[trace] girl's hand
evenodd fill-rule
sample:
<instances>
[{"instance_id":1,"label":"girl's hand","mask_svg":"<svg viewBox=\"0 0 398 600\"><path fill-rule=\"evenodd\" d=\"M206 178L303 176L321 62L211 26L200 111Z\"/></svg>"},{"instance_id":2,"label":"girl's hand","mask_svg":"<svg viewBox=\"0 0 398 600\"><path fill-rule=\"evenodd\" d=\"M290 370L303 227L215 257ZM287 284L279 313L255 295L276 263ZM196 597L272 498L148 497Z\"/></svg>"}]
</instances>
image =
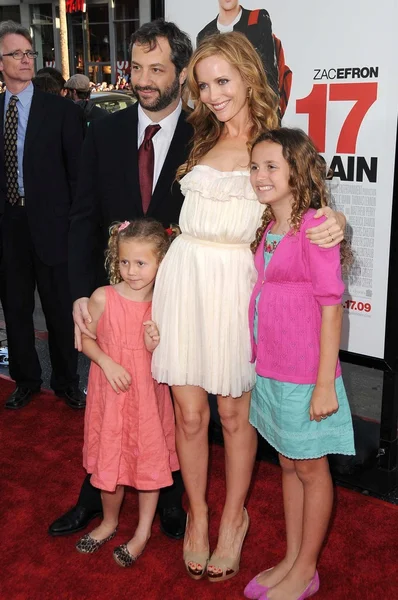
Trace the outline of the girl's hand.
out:
<instances>
[{"instance_id":1,"label":"girl's hand","mask_svg":"<svg viewBox=\"0 0 398 600\"><path fill-rule=\"evenodd\" d=\"M326 385L316 384L312 395L310 406L310 421L314 420L318 422L330 416L338 411L339 406L335 390L335 384L333 383Z\"/></svg>"},{"instance_id":2,"label":"girl's hand","mask_svg":"<svg viewBox=\"0 0 398 600\"><path fill-rule=\"evenodd\" d=\"M146 347L149 352L153 352L156 347L158 346L160 339L159 331L156 324L152 321L147 321L143 323L145 329L144 332L144 339Z\"/></svg>"},{"instance_id":3,"label":"girl's hand","mask_svg":"<svg viewBox=\"0 0 398 600\"><path fill-rule=\"evenodd\" d=\"M112 388L118 395L120 391L127 392L131 383L131 377L129 373L119 364L115 362L111 359L108 356L106 360L105 360L99 365L103 371L106 378L110 384Z\"/></svg>"},{"instance_id":4,"label":"girl's hand","mask_svg":"<svg viewBox=\"0 0 398 600\"><path fill-rule=\"evenodd\" d=\"M330 207L324 207L317 210L317 211L313 218L319 218L324 215L328 219L316 227L307 229L306 235L310 242L315 244L323 248L332 248L341 242L344 238L344 231L346 223L346 219L343 213L333 211Z\"/></svg>"}]
</instances>

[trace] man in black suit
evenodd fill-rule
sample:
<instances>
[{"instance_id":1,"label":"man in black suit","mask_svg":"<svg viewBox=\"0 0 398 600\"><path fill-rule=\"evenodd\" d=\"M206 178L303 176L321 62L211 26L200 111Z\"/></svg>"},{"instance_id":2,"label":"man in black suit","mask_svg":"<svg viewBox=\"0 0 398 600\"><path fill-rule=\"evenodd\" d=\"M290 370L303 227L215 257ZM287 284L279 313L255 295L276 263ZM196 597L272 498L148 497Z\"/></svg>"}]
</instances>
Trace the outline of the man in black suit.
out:
<instances>
[{"instance_id":1,"label":"man in black suit","mask_svg":"<svg viewBox=\"0 0 398 600\"><path fill-rule=\"evenodd\" d=\"M10 374L17 387L4 405L9 409L23 408L41 387L41 368L36 351L33 318L35 286L37 286L46 320L50 355L52 367L51 386L57 395L64 398L67 404L74 408L85 408L85 395L78 389L77 356L73 341L72 305L68 280L67 260L69 213L77 182L77 174L83 136L83 125L81 109L59 97L36 90L31 82L37 53L33 51L30 33L17 23L7 21L0 24L0 70L6 83L7 92L0 97L0 203L2 252L2 271L5 287L3 295L10 364Z\"/></svg>"},{"instance_id":2,"label":"man in black suit","mask_svg":"<svg viewBox=\"0 0 398 600\"><path fill-rule=\"evenodd\" d=\"M109 226L115 221L147 217L155 218L167 226L178 221L183 201L179 186L175 181L176 170L187 159L192 131L181 105L181 92L186 76L186 68L193 49L189 38L172 23L157 20L142 26L131 38L132 70L131 80L138 102L133 106L92 123L84 143L77 197L72 207L69 246L70 281L74 303L75 334L76 346L81 350L81 331L92 337L85 324L90 318L87 307L89 297L96 287L106 282L103 264ZM49 533L53 535L65 535L85 528L92 518L101 512L100 490L91 487L89 474L84 481L77 505L50 526ZM184 535L186 517L181 504L183 488L180 472L174 475L174 485L160 492L159 507L162 531L171 537L178 539ZM151 131L154 155L154 162L149 193L144 178L139 149L145 144Z\"/></svg>"}]
</instances>

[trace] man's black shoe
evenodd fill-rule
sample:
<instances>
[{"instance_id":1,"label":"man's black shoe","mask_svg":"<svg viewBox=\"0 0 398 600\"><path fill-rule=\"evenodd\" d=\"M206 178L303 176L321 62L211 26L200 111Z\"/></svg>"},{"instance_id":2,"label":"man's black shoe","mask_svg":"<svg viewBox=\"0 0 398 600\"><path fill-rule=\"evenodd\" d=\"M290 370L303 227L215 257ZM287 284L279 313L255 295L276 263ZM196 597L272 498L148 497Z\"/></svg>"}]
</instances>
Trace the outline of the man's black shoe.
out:
<instances>
[{"instance_id":1,"label":"man's black shoe","mask_svg":"<svg viewBox=\"0 0 398 600\"><path fill-rule=\"evenodd\" d=\"M102 515L102 511L94 511L81 506L77 505L69 511L51 524L48 530L48 534L52 536L56 536L69 535L82 530L86 528L90 522L96 517Z\"/></svg>"},{"instance_id":2,"label":"man's black shoe","mask_svg":"<svg viewBox=\"0 0 398 600\"><path fill-rule=\"evenodd\" d=\"M179 540L183 538L185 533L186 521L186 514L184 510L180 507L173 507L171 508L167 508L159 509L160 521L160 527L162 532L167 536L173 539Z\"/></svg>"},{"instance_id":3,"label":"man's black shoe","mask_svg":"<svg viewBox=\"0 0 398 600\"><path fill-rule=\"evenodd\" d=\"M84 409L86 406L86 395L77 387L70 387L65 390L56 390L55 395L64 399L66 403L70 408L77 409Z\"/></svg>"},{"instance_id":4,"label":"man's black shoe","mask_svg":"<svg viewBox=\"0 0 398 600\"><path fill-rule=\"evenodd\" d=\"M22 408L28 404L31 400L33 395L40 392L40 388L36 389L29 389L31 388L17 386L13 393L9 396L5 404L5 408L14 410Z\"/></svg>"}]
</instances>

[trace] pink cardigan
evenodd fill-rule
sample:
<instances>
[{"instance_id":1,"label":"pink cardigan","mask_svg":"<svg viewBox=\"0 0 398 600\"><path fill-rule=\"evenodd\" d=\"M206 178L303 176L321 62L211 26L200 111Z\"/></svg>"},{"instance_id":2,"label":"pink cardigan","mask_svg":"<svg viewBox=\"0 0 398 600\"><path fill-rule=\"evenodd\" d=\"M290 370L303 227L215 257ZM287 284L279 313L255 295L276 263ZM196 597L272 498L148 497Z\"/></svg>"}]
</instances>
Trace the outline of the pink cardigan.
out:
<instances>
[{"instance_id":1,"label":"pink cardigan","mask_svg":"<svg viewBox=\"0 0 398 600\"><path fill-rule=\"evenodd\" d=\"M261 376L284 382L307 384L316 383L319 364L321 320L321 306L335 305L341 303L344 286L341 276L339 245L330 249L323 249L309 242L305 235L306 230L322 223L325 219L314 219L315 209L309 209L303 218L303 223L298 233L288 233L280 242L264 274L264 244L267 231L272 227L272 222L268 227L254 257L255 264L258 274L258 279L253 290L249 306L249 318L252 346L252 362L256 361L256 372ZM253 332L255 307L255 300L261 291L258 307L258 332L256 345ZM341 376L341 368L338 361L336 368L336 377Z\"/></svg>"}]
</instances>

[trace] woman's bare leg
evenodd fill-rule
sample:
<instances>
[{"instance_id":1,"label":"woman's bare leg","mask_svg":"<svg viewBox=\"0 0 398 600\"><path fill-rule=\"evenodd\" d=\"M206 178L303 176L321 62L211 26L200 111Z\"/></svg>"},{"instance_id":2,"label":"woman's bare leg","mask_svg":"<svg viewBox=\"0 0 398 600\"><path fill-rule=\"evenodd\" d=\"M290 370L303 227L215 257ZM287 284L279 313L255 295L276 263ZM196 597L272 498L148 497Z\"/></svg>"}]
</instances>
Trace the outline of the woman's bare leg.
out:
<instances>
[{"instance_id":1,"label":"woman's bare leg","mask_svg":"<svg viewBox=\"0 0 398 600\"><path fill-rule=\"evenodd\" d=\"M207 392L201 388L193 386L172 386L176 419L176 444L184 485L189 501L189 518L184 543L184 550L194 552L206 552L208 548L208 517L206 497L208 470L208 431L210 412ZM205 565L192 566L200 571Z\"/></svg>"},{"instance_id":2,"label":"woman's bare leg","mask_svg":"<svg viewBox=\"0 0 398 600\"><path fill-rule=\"evenodd\" d=\"M239 398L226 397L218 396L218 406L224 438L226 474L226 498L221 520L217 545L214 555L219 558L229 557L234 558L238 554L246 523L243 514L243 509L251 480L257 447L257 431L249 424L250 393L246 392ZM209 563L208 572L216 575L220 573L220 569L215 568Z\"/></svg>"}]
</instances>

